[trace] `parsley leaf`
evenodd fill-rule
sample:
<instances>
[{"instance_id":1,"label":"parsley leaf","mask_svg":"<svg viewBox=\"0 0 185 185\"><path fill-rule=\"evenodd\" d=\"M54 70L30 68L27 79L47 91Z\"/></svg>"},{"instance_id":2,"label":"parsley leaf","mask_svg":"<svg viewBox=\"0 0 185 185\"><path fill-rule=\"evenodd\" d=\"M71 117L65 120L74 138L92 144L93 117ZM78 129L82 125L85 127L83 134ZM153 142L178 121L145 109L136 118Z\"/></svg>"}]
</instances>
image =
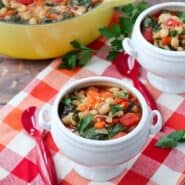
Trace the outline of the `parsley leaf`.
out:
<instances>
[{"instance_id":1,"label":"parsley leaf","mask_svg":"<svg viewBox=\"0 0 185 185\"><path fill-rule=\"evenodd\" d=\"M185 142L185 130L179 130L175 131L169 134L170 135L165 135L161 137L159 141L155 144L157 147L164 148L172 148L176 146L177 146L178 142Z\"/></svg>"},{"instance_id":2,"label":"parsley leaf","mask_svg":"<svg viewBox=\"0 0 185 185\"><path fill-rule=\"evenodd\" d=\"M180 142L184 142L185 140L185 130L178 130L176 131L175 131L168 135L168 137L172 138L173 139L176 141Z\"/></svg>"},{"instance_id":3,"label":"parsley leaf","mask_svg":"<svg viewBox=\"0 0 185 185\"><path fill-rule=\"evenodd\" d=\"M122 40L118 39L115 39L110 42L112 46L112 48L116 51L118 51L122 49Z\"/></svg>"},{"instance_id":4,"label":"parsley leaf","mask_svg":"<svg viewBox=\"0 0 185 185\"><path fill-rule=\"evenodd\" d=\"M120 19L120 23L122 31L123 34L125 34L123 35L127 37L128 35L129 37L132 31L133 26L132 19L128 17L123 17L121 18Z\"/></svg>"},{"instance_id":5,"label":"parsley leaf","mask_svg":"<svg viewBox=\"0 0 185 185\"><path fill-rule=\"evenodd\" d=\"M81 66L85 66L88 62L92 55L92 51L88 49L84 49L83 51L79 52L79 65Z\"/></svg>"},{"instance_id":6,"label":"parsley leaf","mask_svg":"<svg viewBox=\"0 0 185 185\"><path fill-rule=\"evenodd\" d=\"M111 107L111 111L112 115L114 115L118 112L124 109L120 106L118 105L112 105Z\"/></svg>"},{"instance_id":7,"label":"parsley leaf","mask_svg":"<svg viewBox=\"0 0 185 185\"><path fill-rule=\"evenodd\" d=\"M72 51L63 56L63 61L59 66L59 68L72 69L74 69L77 65L78 60L77 56L78 58L77 54L78 55L77 51Z\"/></svg>"},{"instance_id":8,"label":"parsley leaf","mask_svg":"<svg viewBox=\"0 0 185 185\"><path fill-rule=\"evenodd\" d=\"M172 138L169 137L165 135L166 136L161 137L160 139L156 144L157 147L164 148L172 148L176 146L177 145L177 141L176 141Z\"/></svg>"},{"instance_id":9,"label":"parsley leaf","mask_svg":"<svg viewBox=\"0 0 185 185\"><path fill-rule=\"evenodd\" d=\"M121 33L121 29L120 25L113 24L110 28L108 27L100 28L99 30L101 34L107 38L118 37L119 37Z\"/></svg>"},{"instance_id":10,"label":"parsley leaf","mask_svg":"<svg viewBox=\"0 0 185 185\"><path fill-rule=\"evenodd\" d=\"M72 51L68 53L63 56L63 60L62 64L60 64L59 68L72 69L76 68L78 66L82 66L86 65L92 56L94 52L95 51L91 49L86 46L78 41L75 40L71 42L71 45L77 50Z\"/></svg>"},{"instance_id":11,"label":"parsley leaf","mask_svg":"<svg viewBox=\"0 0 185 185\"><path fill-rule=\"evenodd\" d=\"M83 48L83 45L79 42L76 40L72 40L74 41L70 41L72 42L70 43L73 47L78 49Z\"/></svg>"},{"instance_id":12,"label":"parsley leaf","mask_svg":"<svg viewBox=\"0 0 185 185\"><path fill-rule=\"evenodd\" d=\"M111 61L115 59L120 52L123 51L122 44L122 40L126 37L130 36L136 19L141 12L148 7L148 6L147 2L143 1L141 1L141 2L129 4L123 7L119 8L122 14L119 19L117 24L112 24L111 26L107 27L100 28L99 30L100 34L110 40L110 44L111 46L109 52L107 56L107 59ZM87 64L88 62L96 51L89 48L83 44L76 40L75 40L71 42L72 47L73 45L74 51L69 52L63 56L63 61L59 68L73 69L79 66L81 67ZM82 4L86 6L88 6L90 2L90 0L80 0L79 2L73 1L74 4ZM158 25L156 24L154 29L156 30L158 29Z\"/></svg>"},{"instance_id":13,"label":"parsley leaf","mask_svg":"<svg viewBox=\"0 0 185 185\"><path fill-rule=\"evenodd\" d=\"M129 4L123 7L121 8L123 9L121 9L124 14L129 17L131 17L133 14L134 9L135 11L135 6L133 4Z\"/></svg>"},{"instance_id":14,"label":"parsley leaf","mask_svg":"<svg viewBox=\"0 0 185 185\"><path fill-rule=\"evenodd\" d=\"M119 52L114 50L111 50L107 56L107 59L111 61L115 59Z\"/></svg>"}]
</instances>

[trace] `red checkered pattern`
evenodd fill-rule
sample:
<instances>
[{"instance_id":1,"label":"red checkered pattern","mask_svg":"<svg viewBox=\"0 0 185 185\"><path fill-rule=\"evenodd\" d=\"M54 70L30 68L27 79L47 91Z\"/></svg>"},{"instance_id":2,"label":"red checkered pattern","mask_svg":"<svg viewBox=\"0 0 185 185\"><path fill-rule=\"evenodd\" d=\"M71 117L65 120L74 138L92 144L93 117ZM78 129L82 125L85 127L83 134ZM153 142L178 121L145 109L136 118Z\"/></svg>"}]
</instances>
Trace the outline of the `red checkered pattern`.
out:
<instances>
[{"instance_id":1,"label":"red checkered pattern","mask_svg":"<svg viewBox=\"0 0 185 185\"><path fill-rule=\"evenodd\" d=\"M1 118L0 131L0 185L24 185L28 184L33 185L44 185L40 176L37 164L37 152L34 140L25 133L21 124L21 115L25 108L32 106L42 107L45 103L52 104L55 96L60 89L69 81L90 76L104 75L126 80L116 69L115 66L105 59L105 55L104 50L105 46L103 40L98 40L90 47L99 48L99 52L92 59L87 66L81 69L77 69L72 71L64 70L59 70L57 67L60 62L59 59L52 62L48 67L38 74L28 86L16 96L0 111ZM151 138L141 153L137 157L130 161L128 168L118 177L109 181L109 182L100 183L89 181L79 176L77 172L74 171L72 161L62 154L55 145L49 132L45 139L46 143L53 155L58 175L59 185L137 185L181 185L185 184L184 180L185 176L185 145L180 145L172 150L168 150L157 148L154 145L161 135L165 134L177 129L185 129L185 95L171 95L160 92L149 84L145 78L144 72L142 77L145 82L146 86L156 101L165 121L165 126L162 132Z\"/></svg>"}]
</instances>

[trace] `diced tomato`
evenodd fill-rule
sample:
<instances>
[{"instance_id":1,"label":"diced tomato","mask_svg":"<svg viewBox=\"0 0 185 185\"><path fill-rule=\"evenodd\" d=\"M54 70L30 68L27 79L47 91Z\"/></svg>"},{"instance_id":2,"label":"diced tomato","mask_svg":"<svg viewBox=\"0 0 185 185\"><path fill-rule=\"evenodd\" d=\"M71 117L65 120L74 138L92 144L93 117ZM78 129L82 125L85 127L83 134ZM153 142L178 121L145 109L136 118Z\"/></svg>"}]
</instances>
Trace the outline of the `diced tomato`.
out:
<instances>
[{"instance_id":1,"label":"diced tomato","mask_svg":"<svg viewBox=\"0 0 185 185\"><path fill-rule=\"evenodd\" d=\"M126 109L129 107L130 103L127 101L122 101L120 104L120 106Z\"/></svg>"},{"instance_id":2,"label":"diced tomato","mask_svg":"<svg viewBox=\"0 0 185 185\"><path fill-rule=\"evenodd\" d=\"M164 23L165 26L172 27L177 27L182 25L183 23L179 21L172 18L168 18L170 19L167 19Z\"/></svg>"},{"instance_id":3,"label":"diced tomato","mask_svg":"<svg viewBox=\"0 0 185 185\"><path fill-rule=\"evenodd\" d=\"M165 37L163 37L162 40L161 40L163 45L169 45L171 41L171 37L167 36Z\"/></svg>"},{"instance_id":4,"label":"diced tomato","mask_svg":"<svg viewBox=\"0 0 185 185\"><path fill-rule=\"evenodd\" d=\"M112 137L112 139L116 139L126 135L126 133L124 132L119 132L119 133Z\"/></svg>"},{"instance_id":5,"label":"diced tomato","mask_svg":"<svg viewBox=\"0 0 185 185\"><path fill-rule=\"evenodd\" d=\"M127 127L131 127L137 124L138 124L138 123L140 120L140 116L138 114L134 113L127 113L120 118L120 122L125 126Z\"/></svg>"},{"instance_id":6,"label":"diced tomato","mask_svg":"<svg viewBox=\"0 0 185 185\"><path fill-rule=\"evenodd\" d=\"M124 100L122 98L118 98L116 97L114 101L117 105L118 104L122 102Z\"/></svg>"},{"instance_id":7,"label":"diced tomato","mask_svg":"<svg viewBox=\"0 0 185 185\"><path fill-rule=\"evenodd\" d=\"M146 40L152 43L153 43L154 39L153 38L152 28L145 28L143 31L143 35Z\"/></svg>"},{"instance_id":8,"label":"diced tomato","mask_svg":"<svg viewBox=\"0 0 185 185\"><path fill-rule=\"evenodd\" d=\"M33 2L33 0L18 0L16 1L22 4L27 5L34 3Z\"/></svg>"},{"instance_id":9,"label":"diced tomato","mask_svg":"<svg viewBox=\"0 0 185 185\"><path fill-rule=\"evenodd\" d=\"M120 123L120 119L118 118L113 118L112 123L116 124L119 123Z\"/></svg>"}]
</instances>

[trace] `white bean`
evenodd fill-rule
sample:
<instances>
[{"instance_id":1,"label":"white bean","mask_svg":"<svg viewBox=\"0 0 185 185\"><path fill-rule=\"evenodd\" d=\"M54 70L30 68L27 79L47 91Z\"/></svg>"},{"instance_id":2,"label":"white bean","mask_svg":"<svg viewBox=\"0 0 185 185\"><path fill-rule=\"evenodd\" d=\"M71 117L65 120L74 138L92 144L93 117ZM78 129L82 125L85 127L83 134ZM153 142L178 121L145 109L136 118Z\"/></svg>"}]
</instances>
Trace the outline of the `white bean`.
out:
<instances>
[{"instance_id":1,"label":"white bean","mask_svg":"<svg viewBox=\"0 0 185 185\"><path fill-rule=\"evenodd\" d=\"M95 115L97 115L98 111L96 110L92 110L91 109L90 114Z\"/></svg>"},{"instance_id":2,"label":"white bean","mask_svg":"<svg viewBox=\"0 0 185 185\"><path fill-rule=\"evenodd\" d=\"M169 35L169 30L166 28L164 28L160 30L160 37L165 37Z\"/></svg>"},{"instance_id":3,"label":"white bean","mask_svg":"<svg viewBox=\"0 0 185 185\"><path fill-rule=\"evenodd\" d=\"M4 15L7 10L7 8L3 7L5 8L1 8L0 11L0 15Z\"/></svg>"},{"instance_id":4,"label":"white bean","mask_svg":"<svg viewBox=\"0 0 185 185\"><path fill-rule=\"evenodd\" d=\"M112 87L114 88L109 88L109 91L115 93L117 93L120 89L116 87Z\"/></svg>"},{"instance_id":5,"label":"white bean","mask_svg":"<svg viewBox=\"0 0 185 185\"><path fill-rule=\"evenodd\" d=\"M114 100L112 99L114 98L110 97L106 99L106 103L110 105L111 104L112 104Z\"/></svg>"},{"instance_id":6,"label":"white bean","mask_svg":"<svg viewBox=\"0 0 185 185\"><path fill-rule=\"evenodd\" d=\"M29 24L37 24L37 19L33 17L33 19L32 17L29 21Z\"/></svg>"},{"instance_id":7,"label":"white bean","mask_svg":"<svg viewBox=\"0 0 185 185\"><path fill-rule=\"evenodd\" d=\"M172 47L177 48L179 45L179 39L176 37L172 37L171 42L172 43L170 43Z\"/></svg>"},{"instance_id":8,"label":"white bean","mask_svg":"<svg viewBox=\"0 0 185 185\"><path fill-rule=\"evenodd\" d=\"M84 118L85 116L89 114L89 112L87 111L83 112L79 112L79 114L78 114L80 118Z\"/></svg>"},{"instance_id":9,"label":"white bean","mask_svg":"<svg viewBox=\"0 0 185 185\"><path fill-rule=\"evenodd\" d=\"M182 47L178 47L177 50L179 51L183 51L183 48Z\"/></svg>"},{"instance_id":10,"label":"white bean","mask_svg":"<svg viewBox=\"0 0 185 185\"><path fill-rule=\"evenodd\" d=\"M26 9L26 6L22 5L17 8L18 12L22 12L26 11L27 7Z\"/></svg>"},{"instance_id":11,"label":"white bean","mask_svg":"<svg viewBox=\"0 0 185 185\"><path fill-rule=\"evenodd\" d=\"M168 13L163 13L159 16L158 21L159 23L163 23L164 22L172 16Z\"/></svg>"},{"instance_id":12,"label":"white bean","mask_svg":"<svg viewBox=\"0 0 185 185\"><path fill-rule=\"evenodd\" d=\"M69 113L69 114L63 117L62 120L65 125L70 125L72 122L72 117L73 113Z\"/></svg>"},{"instance_id":13,"label":"white bean","mask_svg":"<svg viewBox=\"0 0 185 185\"><path fill-rule=\"evenodd\" d=\"M158 31L159 32L154 32L153 35L154 40L155 39L160 38L160 32Z\"/></svg>"},{"instance_id":14,"label":"white bean","mask_svg":"<svg viewBox=\"0 0 185 185\"><path fill-rule=\"evenodd\" d=\"M100 108L99 111L100 114L104 114L108 113L110 109L110 105L109 104L105 102Z\"/></svg>"},{"instance_id":15,"label":"white bean","mask_svg":"<svg viewBox=\"0 0 185 185\"><path fill-rule=\"evenodd\" d=\"M119 117L123 115L125 113L123 111L119 111L117 112L112 116L114 117L118 116Z\"/></svg>"},{"instance_id":16,"label":"white bean","mask_svg":"<svg viewBox=\"0 0 185 185\"><path fill-rule=\"evenodd\" d=\"M29 12L24 12L20 14L22 18L26 20L30 19L31 16Z\"/></svg>"}]
</instances>

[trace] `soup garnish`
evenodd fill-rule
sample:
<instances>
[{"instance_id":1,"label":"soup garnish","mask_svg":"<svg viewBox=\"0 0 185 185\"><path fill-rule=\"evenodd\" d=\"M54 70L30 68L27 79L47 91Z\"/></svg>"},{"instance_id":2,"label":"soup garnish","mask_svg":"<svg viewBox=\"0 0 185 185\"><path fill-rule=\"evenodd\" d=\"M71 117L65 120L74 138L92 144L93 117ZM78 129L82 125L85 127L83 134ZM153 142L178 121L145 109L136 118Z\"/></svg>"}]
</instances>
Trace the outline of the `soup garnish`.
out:
<instances>
[{"instance_id":1,"label":"soup garnish","mask_svg":"<svg viewBox=\"0 0 185 185\"><path fill-rule=\"evenodd\" d=\"M102 0L0 0L0 21L12 23L23 24L41 24L52 23L65 20L73 17L81 15L89 11L93 8L94 8L102 2Z\"/></svg>"},{"instance_id":2,"label":"soup garnish","mask_svg":"<svg viewBox=\"0 0 185 185\"><path fill-rule=\"evenodd\" d=\"M136 127L140 120L142 112L141 107L136 97L126 89L117 87L99 86L94 86L92 87L88 87L73 91L73 92L66 95L61 101L59 107L59 115L63 124L73 132L82 137L90 139L101 140L106 140L120 137L125 135L132 131Z\"/></svg>"},{"instance_id":3,"label":"soup garnish","mask_svg":"<svg viewBox=\"0 0 185 185\"><path fill-rule=\"evenodd\" d=\"M181 51L185 51L185 12L167 10L163 10L152 15L148 16L143 20L142 25L142 33L146 40L158 47L164 49L168 50Z\"/></svg>"}]
</instances>

